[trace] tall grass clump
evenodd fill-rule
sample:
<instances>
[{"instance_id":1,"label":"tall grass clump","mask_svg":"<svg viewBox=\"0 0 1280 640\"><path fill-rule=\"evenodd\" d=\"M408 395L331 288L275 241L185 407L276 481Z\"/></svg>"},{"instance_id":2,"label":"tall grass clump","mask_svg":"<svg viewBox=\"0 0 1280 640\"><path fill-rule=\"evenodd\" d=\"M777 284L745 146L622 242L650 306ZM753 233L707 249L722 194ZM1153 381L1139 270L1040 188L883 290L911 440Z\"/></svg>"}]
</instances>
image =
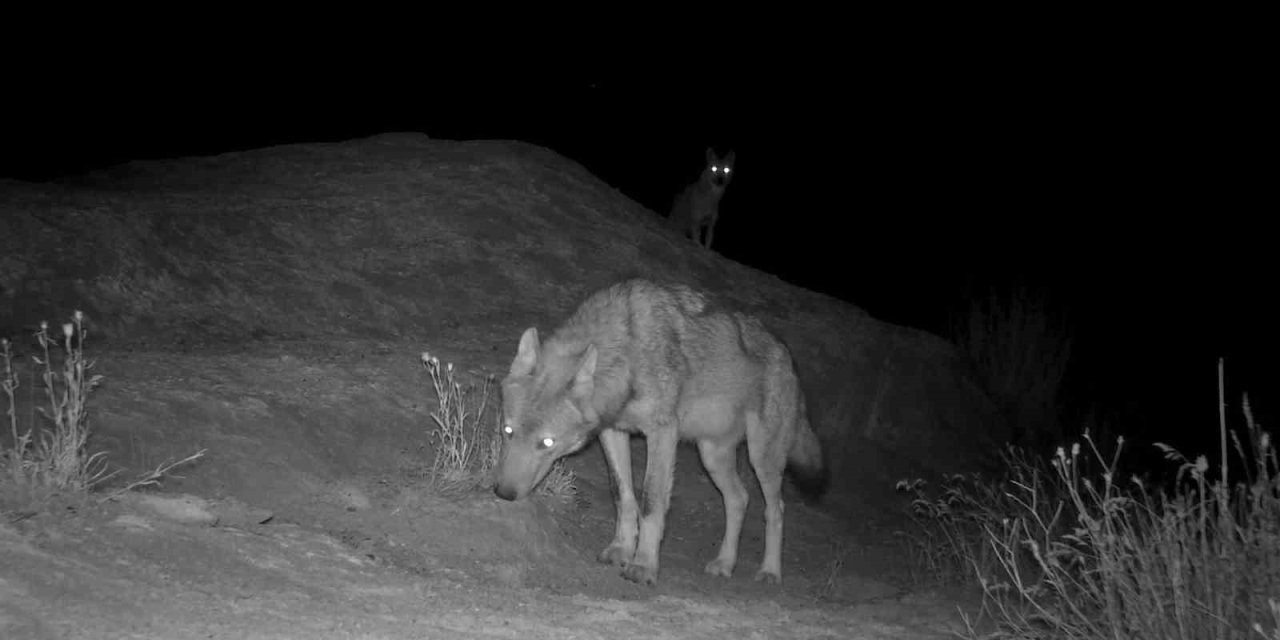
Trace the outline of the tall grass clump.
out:
<instances>
[{"instance_id":1,"label":"tall grass clump","mask_svg":"<svg viewBox=\"0 0 1280 640\"><path fill-rule=\"evenodd\" d=\"M1059 420L1064 381L1071 356L1073 341L1063 319L1053 311L1047 299L1024 287L1002 294L993 290L984 297L973 297L964 311L952 320L951 337L968 363L975 379L998 409L1011 432L1013 443L1035 449L1060 443L1063 436Z\"/></svg>"},{"instance_id":2,"label":"tall grass clump","mask_svg":"<svg viewBox=\"0 0 1280 640\"><path fill-rule=\"evenodd\" d=\"M490 404L494 379L492 375L486 377L480 385L464 384L455 379L453 363L443 363L425 351L421 356L421 363L428 373L437 401L437 408L431 412L431 434L435 447L429 477L436 489L444 493L490 488L494 481L494 472L501 457L502 440L499 436L499 428L502 420L500 408L494 409ZM568 500L576 493L575 474L558 461L537 489L540 494Z\"/></svg>"},{"instance_id":3,"label":"tall grass clump","mask_svg":"<svg viewBox=\"0 0 1280 640\"><path fill-rule=\"evenodd\" d=\"M1157 444L1177 470L1175 481L1164 487L1149 486L1138 476L1122 477L1118 469L1124 443L1121 437L1114 452L1106 456L1086 432L1082 443L1058 449L1046 466L1023 457L1009 461L1014 467L1006 478L985 484L978 480L955 489L962 497L926 496L922 482L899 484L917 492L916 515L942 547L933 553L952 560L964 555L983 593L982 617L999 628L985 638L1145 638L1203 640L1280 637L1280 466L1272 439L1254 421L1246 396L1242 407L1246 425L1242 434L1228 432L1224 410L1219 419L1221 455L1215 470L1205 455L1190 460L1169 445ZM942 518L926 506L945 499L956 508ZM964 539L962 545L945 546L952 538ZM980 637L971 623L968 637Z\"/></svg>"},{"instance_id":4,"label":"tall grass clump","mask_svg":"<svg viewBox=\"0 0 1280 640\"><path fill-rule=\"evenodd\" d=\"M958 473L944 475L936 491L922 479L899 481L896 488L912 495L908 515L915 525L913 531L898 531L920 573L913 578L918 582L957 584L968 582L976 575L988 576L1000 569L1002 560L988 542L987 533L991 524L1005 521L1010 513L1035 513L1039 521L1050 523L1059 520L1058 505L1039 498L1046 494L1057 494L1061 487L1048 464L1028 455L1026 451L1009 445L999 456L1003 474L994 481L977 473ZM1027 567L1029 556L1020 557L1021 567Z\"/></svg>"},{"instance_id":5,"label":"tall grass clump","mask_svg":"<svg viewBox=\"0 0 1280 640\"><path fill-rule=\"evenodd\" d=\"M90 374L95 363L85 357L84 344L87 333L82 312L76 311L71 322L62 325L60 336L50 333L48 322L43 322L35 335L40 350L33 360L42 385L45 405L36 407L36 411L48 423L49 429L40 429L33 418L20 428L15 393L22 383L14 367L13 345L6 339L0 340L0 355L3 359L4 377L0 384L8 405L9 436L10 446L0 452L0 481L27 494L67 491L84 492L110 477L102 453L88 453L90 431L87 407L90 394L101 382L103 376Z\"/></svg>"},{"instance_id":6,"label":"tall grass clump","mask_svg":"<svg viewBox=\"0 0 1280 640\"><path fill-rule=\"evenodd\" d=\"M104 452L90 453L89 448L91 433L88 404L91 393L101 384L103 376L90 373L96 363L85 356L85 341L88 333L83 312L76 311L69 322L61 325L61 335L51 334L48 322L42 322L34 336L40 350L31 358L43 390L43 406L35 406L30 418L22 426L17 409L16 393L22 382L14 366L15 352L9 339L0 339L0 358L3 362L0 390L7 402L8 433L9 447L0 444L0 488L6 497L30 504L56 494L82 494L101 487L117 473L109 470ZM102 499L111 499L125 492L157 484L175 468L201 458L206 451L201 450L180 460L169 460L108 492ZM46 423L41 427L37 414Z\"/></svg>"},{"instance_id":7,"label":"tall grass clump","mask_svg":"<svg viewBox=\"0 0 1280 640\"><path fill-rule=\"evenodd\" d=\"M481 485L495 466L500 453L500 440L487 429L487 422L493 377L486 377L479 388L472 384L465 385L455 380L453 363L442 364L439 359L423 352L421 361L429 376L437 399L437 407L430 415L432 422L431 435L435 441L434 456L429 474L433 482L445 486L465 484Z\"/></svg>"}]
</instances>

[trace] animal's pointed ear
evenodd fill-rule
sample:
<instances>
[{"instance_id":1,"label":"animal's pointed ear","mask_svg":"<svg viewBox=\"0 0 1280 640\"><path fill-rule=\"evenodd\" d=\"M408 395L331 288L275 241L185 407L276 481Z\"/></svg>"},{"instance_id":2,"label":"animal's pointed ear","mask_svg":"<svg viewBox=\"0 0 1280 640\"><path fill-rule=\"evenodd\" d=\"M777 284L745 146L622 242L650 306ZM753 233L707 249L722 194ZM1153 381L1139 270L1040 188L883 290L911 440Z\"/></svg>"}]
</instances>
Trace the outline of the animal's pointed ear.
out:
<instances>
[{"instance_id":1,"label":"animal's pointed ear","mask_svg":"<svg viewBox=\"0 0 1280 640\"><path fill-rule=\"evenodd\" d=\"M708 146L705 153L707 164L714 164L717 159L713 148Z\"/></svg>"},{"instance_id":2,"label":"animal's pointed ear","mask_svg":"<svg viewBox=\"0 0 1280 640\"><path fill-rule=\"evenodd\" d=\"M729 165L733 165L735 163L736 155L735 151L731 150L727 154L724 159L725 164Z\"/></svg>"},{"instance_id":3,"label":"animal's pointed ear","mask_svg":"<svg viewBox=\"0 0 1280 640\"><path fill-rule=\"evenodd\" d=\"M515 377L530 375L535 366L540 345L536 328L531 327L524 332L519 343L518 350L510 369L510 376Z\"/></svg>"},{"instance_id":4,"label":"animal's pointed ear","mask_svg":"<svg viewBox=\"0 0 1280 640\"><path fill-rule=\"evenodd\" d=\"M597 351L594 345L589 345L583 355L574 379L572 391L574 395L581 397L590 397L594 389L594 378L597 362Z\"/></svg>"}]
</instances>

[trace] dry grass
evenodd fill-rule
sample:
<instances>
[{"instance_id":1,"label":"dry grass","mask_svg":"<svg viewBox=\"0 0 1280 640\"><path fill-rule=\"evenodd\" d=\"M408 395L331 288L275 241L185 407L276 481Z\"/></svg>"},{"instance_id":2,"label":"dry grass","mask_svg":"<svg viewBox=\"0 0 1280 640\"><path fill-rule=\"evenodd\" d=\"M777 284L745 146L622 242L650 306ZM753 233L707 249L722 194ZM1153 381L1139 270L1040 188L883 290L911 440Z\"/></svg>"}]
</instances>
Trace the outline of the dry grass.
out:
<instances>
[{"instance_id":1,"label":"dry grass","mask_svg":"<svg viewBox=\"0 0 1280 640\"><path fill-rule=\"evenodd\" d=\"M814 592L814 599L831 601L838 598L842 574L849 556L852 552L853 548L845 539L840 539L833 544L830 555L831 559L825 567L825 577Z\"/></svg>"},{"instance_id":2,"label":"dry grass","mask_svg":"<svg viewBox=\"0 0 1280 640\"><path fill-rule=\"evenodd\" d=\"M1040 495L1059 490L1049 465L1028 456L1024 450L1009 447L1000 455L1005 474L994 482L976 473L945 475L936 492L922 479L900 481L895 488L913 495L909 514L916 526L912 532L898 532L921 574L914 576L916 581L951 584L968 582L976 571L982 575L988 575L998 568L999 560L985 538L990 524L1005 521L1010 514L1032 510L1042 522L1056 522L1060 515L1051 511L1055 505L1034 499ZM1009 491L1009 487L1034 487L1032 501L1028 502L1018 493Z\"/></svg>"},{"instance_id":3,"label":"dry grass","mask_svg":"<svg viewBox=\"0 0 1280 640\"><path fill-rule=\"evenodd\" d=\"M443 493L489 489L494 483L494 472L500 459L502 442L498 432L502 421L501 411L490 404L494 379L491 374L479 384L464 384L455 379L453 363L443 363L425 351L420 359L429 376L437 401L437 409L431 413L431 435L435 442L434 456L428 475L436 490ZM570 502L577 494L576 475L561 462L557 461L537 489L538 494Z\"/></svg>"},{"instance_id":4,"label":"dry grass","mask_svg":"<svg viewBox=\"0 0 1280 640\"><path fill-rule=\"evenodd\" d=\"M941 565L950 576L963 559L984 591L982 616L998 625L995 638L1144 638L1212 640L1254 637L1276 638L1280 632L1280 467L1271 438L1254 423L1246 396L1243 407L1247 427L1242 437L1228 433L1224 415L1218 427L1224 450L1216 470L1203 455L1191 461L1168 445L1159 445L1169 461L1178 465L1176 481L1168 487L1149 487L1138 477L1122 478L1118 470L1123 438L1112 455L1104 455L1088 435L1068 450L1060 447L1047 466L1022 457L1006 459L1011 468L1005 478L989 482L971 476L945 486L940 496L927 496L922 482L902 482L899 486L915 492L914 512L925 533L914 536L928 568ZM1229 434L1239 469L1230 468ZM970 623L968 637L979 637ZM1241 477L1231 485L1232 472Z\"/></svg>"},{"instance_id":5,"label":"dry grass","mask_svg":"<svg viewBox=\"0 0 1280 640\"><path fill-rule=\"evenodd\" d=\"M52 429L38 430L34 418L21 429L17 415L15 393L22 383L14 368L12 346L6 338L2 343L5 377L1 385L7 401L11 445L0 457L0 477L9 487L29 498L58 491L85 492L110 477L101 453L88 453L89 427L87 405L90 394L101 381L101 376L89 374L95 364L84 356L84 343L87 333L83 325L83 313L75 312L72 322L62 325L61 340L49 333L48 322L42 323L35 337L41 351L32 360L42 382L47 406L37 407L39 414L51 425ZM53 360L61 357L61 367L55 367Z\"/></svg>"},{"instance_id":6,"label":"dry grass","mask_svg":"<svg viewBox=\"0 0 1280 640\"><path fill-rule=\"evenodd\" d=\"M47 406L35 407L48 426L41 430L34 416L20 427L15 393L22 383L14 365L13 345L6 339L0 340L0 353L4 367L0 387L8 404L7 414L10 430L10 447L0 447L0 484L9 498L29 504L58 493L75 494L86 493L100 486L116 474L108 471L104 454L89 452L90 430L88 403L91 394L102 381L102 376L91 374L94 363L85 356L84 346L88 332L84 325L84 314L76 310L70 322L61 325L61 337L50 334L48 322L43 322L35 336L40 351L32 360L41 381ZM180 461L166 463L108 495L113 496L125 491L155 484L175 467L198 459L204 454L202 450Z\"/></svg>"}]
</instances>

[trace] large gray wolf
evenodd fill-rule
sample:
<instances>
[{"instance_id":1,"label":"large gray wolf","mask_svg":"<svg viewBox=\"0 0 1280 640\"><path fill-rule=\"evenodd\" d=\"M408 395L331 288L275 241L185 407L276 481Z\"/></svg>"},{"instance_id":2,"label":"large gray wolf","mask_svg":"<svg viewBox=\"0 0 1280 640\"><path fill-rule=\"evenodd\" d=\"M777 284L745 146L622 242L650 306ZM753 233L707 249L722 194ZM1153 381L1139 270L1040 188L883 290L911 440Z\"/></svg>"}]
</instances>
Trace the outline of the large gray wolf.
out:
<instances>
[{"instance_id":1,"label":"large gray wolf","mask_svg":"<svg viewBox=\"0 0 1280 640\"><path fill-rule=\"evenodd\" d=\"M739 538L749 497L737 470L737 448L744 439L765 501L765 550L756 580L780 581L783 510L781 491L784 467L789 469L798 486L810 494L820 494L828 478L819 441L808 422L804 400L789 350L753 316L717 307L707 296L688 287L629 279L593 294L544 342L534 327L524 331L508 375L502 383L505 440L494 492L506 501L528 496L557 459L579 449L597 433L611 470L617 517L614 540L599 554L599 561L623 566L623 577L642 584L656 584L660 547L671 493L678 438L696 442L703 464L723 497L726 527L718 555L705 566L707 574L730 576L736 564ZM633 490L629 440L636 432L646 437L647 451L642 500L638 506Z\"/></svg>"},{"instance_id":2,"label":"large gray wolf","mask_svg":"<svg viewBox=\"0 0 1280 640\"><path fill-rule=\"evenodd\" d=\"M723 157L717 155L713 149L706 148L706 165L698 180L685 188L675 199L668 219L671 226L706 248L711 248L715 226L718 219L720 201L726 188L732 179L736 152L731 151Z\"/></svg>"}]
</instances>

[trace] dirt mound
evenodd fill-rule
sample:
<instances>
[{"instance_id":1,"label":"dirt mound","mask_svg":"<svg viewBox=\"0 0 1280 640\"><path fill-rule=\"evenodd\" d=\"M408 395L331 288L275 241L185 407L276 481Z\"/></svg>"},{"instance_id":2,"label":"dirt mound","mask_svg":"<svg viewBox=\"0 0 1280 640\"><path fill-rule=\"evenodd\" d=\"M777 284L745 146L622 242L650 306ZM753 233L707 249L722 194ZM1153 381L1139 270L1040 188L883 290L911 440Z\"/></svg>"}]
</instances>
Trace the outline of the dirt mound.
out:
<instances>
[{"instance_id":1,"label":"dirt mound","mask_svg":"<svg viewBox=\"0 0 1280 640\"><path fill-rule=\"evenodd\" d=\"M113 344L172 349L244 349L281 341L368 340L409 341L476 352L467 364L501 371L522 328L557 324L588 292L633 274L695 283L764 318L792 348L809 396L811 418L836 462L836 484L853 486L907 472L956 466L956 459L990 451L985 437L998 423L965 379L949 345L931 335L878 322L857 308L690 246L662 227L661 220L571 161L523 142L438 142L416 134L393 134L342 143L286 146L203 158L133 163L59 184L7 183L0 199L5 233L0 234L0 294L8 303L0 314L0 328L10 334L82 307Z\"/></svg>"},{"instance_id":2,"label":"dirt mound","mask_svg":"<svg viewBox=\"0 0 1280 640\"><path fill-rule=\"evenodd\" d=\"M10 515L20 525L2 537L0 629L9 637L89 637L101 627L151 637L196 637L207 630L270 637L558 637L573 628L590 637L856 637L926 637L944 627L936 598L900 602L908 579L892 533L898 522L892 482L902 475L961 467L965 456L980 451L990 412L963 378L950 345L931 335L879 322L851 305L806 291L696 247L662 227L661 220L567 159L522 142L437 142L420 135L396 134L336 144L300 145L165 162L136 163L58 183L0 183L0 332L16 342L42 319L56 322L78 308L90 317L89 351L105 381L90 400L95 446L129 474L204 448L206 455L160 487L196 502L164 503L190 518L177 521L147 504L126 501ZM723 519L719 496L689 447L681 448L658 590L632 585L593 559L613 533L613 513L602 456L594 445L567 461L579 480L579 497L572 504L504 503L483 492L442 498L424 477L434 445L427 428L435 401L418 358L427 349L474 380L506 371L521 329L534 325L549 330L594 288L635 275L694 283L763 318L792 348L832 467L835 492L820 506L802 504L789 493L781 588L749 581L763 547L761 501L753 480L738 574L724 581L700 573L719 541ZM38 396L20 396L19 413L28 415Z\"/></svg>"}]
</instances>

